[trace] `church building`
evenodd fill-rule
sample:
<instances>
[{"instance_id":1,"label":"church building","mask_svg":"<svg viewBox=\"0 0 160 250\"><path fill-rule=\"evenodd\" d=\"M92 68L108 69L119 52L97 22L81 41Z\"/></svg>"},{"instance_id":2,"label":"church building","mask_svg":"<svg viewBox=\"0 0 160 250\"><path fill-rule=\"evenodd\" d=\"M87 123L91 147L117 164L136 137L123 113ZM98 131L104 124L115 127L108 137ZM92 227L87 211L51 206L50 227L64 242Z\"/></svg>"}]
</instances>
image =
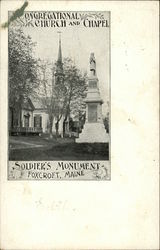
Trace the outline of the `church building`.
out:
<instances>
[{"instance_id":1,"label":"church building","mask_svg":"<svg viewBox=\"0 0 160 250\"><path fill-rule=\"evenodd\" d=\"M9 128L10 134L34 134L49 133L50 129L49 122L49 116L47 108L45 104L44 99L43 97L37 99L36 100L32 98L28 98L22 101L21 106L21 108L18 107L13 109L10 105L9 109ZM61 41L61 37L59 37L59 41L58 58L56 63L56 67L54 75L55 82L54 80L55 87L59 84L63 84L64 77L63 68L62 56ZM60 120L58 116L53 118L52 133L54 134L56 133L56 129L57 119L59 119L58 124L58 132L60 136L63 136L64 125L65 126L65 133L69 133L69 121L68 117L64 124L64 118L62 114ZM60 102L60 100L57 101ZM60 105L60 103L57 104Z\"/></svg>"}]
</instances>

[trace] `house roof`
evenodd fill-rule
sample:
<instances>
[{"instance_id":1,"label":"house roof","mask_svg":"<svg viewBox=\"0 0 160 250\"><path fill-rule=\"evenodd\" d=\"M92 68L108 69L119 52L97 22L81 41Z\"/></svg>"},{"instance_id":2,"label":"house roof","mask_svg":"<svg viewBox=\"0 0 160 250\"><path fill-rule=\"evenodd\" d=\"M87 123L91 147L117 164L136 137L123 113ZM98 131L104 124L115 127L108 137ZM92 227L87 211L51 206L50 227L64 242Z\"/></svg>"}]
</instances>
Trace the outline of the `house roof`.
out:
<instances>
[{"instance_id":1,"label":"house roof","mask_svg":"<svg viewBox=\"0 0 160 250\"><path fill-rule=\"evenodd\" d=\"M34 109L46 109L45 100L45 98L41 97L42 98L32 99L31 100L34 107Z\"/></svg>"},{"instance_id":2,"label":"house roof","mask_svg":"<svg viewBox=\"0 0 160 250\"><path fill-rule=\"evenodd\" d=\"M20 106L24 109L29 110L34 110L34 107L30 99L29 98L25 98L25 100L24 98L21 104L23 106Z\"/></svg>"}]
</instances>

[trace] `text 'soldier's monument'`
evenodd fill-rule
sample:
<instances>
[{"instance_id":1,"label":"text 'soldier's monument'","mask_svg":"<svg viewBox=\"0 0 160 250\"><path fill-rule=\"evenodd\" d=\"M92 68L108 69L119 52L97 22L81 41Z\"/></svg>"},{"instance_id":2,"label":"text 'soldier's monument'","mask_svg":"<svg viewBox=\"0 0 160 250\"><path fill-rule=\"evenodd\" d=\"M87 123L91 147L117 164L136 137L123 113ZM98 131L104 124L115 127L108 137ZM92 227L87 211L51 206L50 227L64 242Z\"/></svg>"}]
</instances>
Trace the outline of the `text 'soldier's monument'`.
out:
<instances>
[{"instance_id":1,"label":"text 'soldier's monument'","mask_svg":"<svg viewBox=\"0 0 160 250\"><path fill-rule=\"evenodd\" d=\"M96 73L96 63L94 55L94 53L91 53L90 58L90 75L88 81L88 88L86 100L85 99L86 105L86 120L82 132L76 140L77 143L106 143L109 141L109 137L105 129L102 116L102 105L103 101L101 98L98 85L98 79Z\"/></svg>"}]
</instances>

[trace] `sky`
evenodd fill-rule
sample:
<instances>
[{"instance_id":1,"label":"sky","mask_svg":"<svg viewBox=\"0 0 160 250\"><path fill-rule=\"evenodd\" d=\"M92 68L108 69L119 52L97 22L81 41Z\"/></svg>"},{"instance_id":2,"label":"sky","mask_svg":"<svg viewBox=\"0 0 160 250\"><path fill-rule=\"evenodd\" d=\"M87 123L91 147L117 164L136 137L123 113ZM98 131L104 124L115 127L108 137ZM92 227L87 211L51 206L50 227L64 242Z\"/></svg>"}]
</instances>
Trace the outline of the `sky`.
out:
<instances>
[{"instance_id":1,"label":"sky","mask_svg":"<svg viewBox=\"0 0 160 250\"><path fill-rule=\"evenodd\" d=\"M87 28L82 26L78 27L71 26L63 28L44 27L46 28L38 27L24 27L23 29L25 33L31 36L33 42L36 42L35 55L38 58L55 62L57 59L59 42L58 44L59 36L58 31L62 31L61 36L62 58L71 57L75 64L81 71L87 71L89 77L89 61L90 53L94 53L96 59L97 75L99 82L99 87L101 96L104 102L102 106L102 110L104 115L108 109L106 104L109 99L109 64L110 60L109 45L109 28Z\"/></svg>"}]
</instances>

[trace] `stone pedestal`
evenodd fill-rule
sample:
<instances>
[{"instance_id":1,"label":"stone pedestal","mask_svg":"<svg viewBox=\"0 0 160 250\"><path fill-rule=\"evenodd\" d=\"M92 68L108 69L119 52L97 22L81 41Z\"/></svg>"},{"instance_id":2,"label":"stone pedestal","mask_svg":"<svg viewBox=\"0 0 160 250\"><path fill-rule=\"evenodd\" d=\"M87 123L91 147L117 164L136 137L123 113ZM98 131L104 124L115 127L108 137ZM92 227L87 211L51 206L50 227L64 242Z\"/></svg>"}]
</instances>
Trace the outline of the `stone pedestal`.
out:
<instances>
[{"instance_id":1,"label":"stone pedestal","mask_svg":"<svg viewBox=\"0 0 160 250\"><path fill-rule=\"evenodd\" d=\"M88 80L88 88L86 100L85 99L86 105L86 121L83 129L82 132L76 140L77 143L107 143L109 140L109 136L106 132L103 121L102 116L102 106L103 102L100 96L100 94L98 84L98 79L96 75L96 64L94 56L92 52L90 59L90 76Z\"/></svg>"},{"instance_id":2,"label":"stone pedestal","mask_svg":"<svg viewBox=\"0 0 160 250\"><path fill-rule=\"evenodd\" d=\"M109 142L109 136L106 132L104 125L101 123L85 123L83 130L79 137L79 138L76 139L77 144L78 143L105 143Z\"/></svg>"}]
</instances>

